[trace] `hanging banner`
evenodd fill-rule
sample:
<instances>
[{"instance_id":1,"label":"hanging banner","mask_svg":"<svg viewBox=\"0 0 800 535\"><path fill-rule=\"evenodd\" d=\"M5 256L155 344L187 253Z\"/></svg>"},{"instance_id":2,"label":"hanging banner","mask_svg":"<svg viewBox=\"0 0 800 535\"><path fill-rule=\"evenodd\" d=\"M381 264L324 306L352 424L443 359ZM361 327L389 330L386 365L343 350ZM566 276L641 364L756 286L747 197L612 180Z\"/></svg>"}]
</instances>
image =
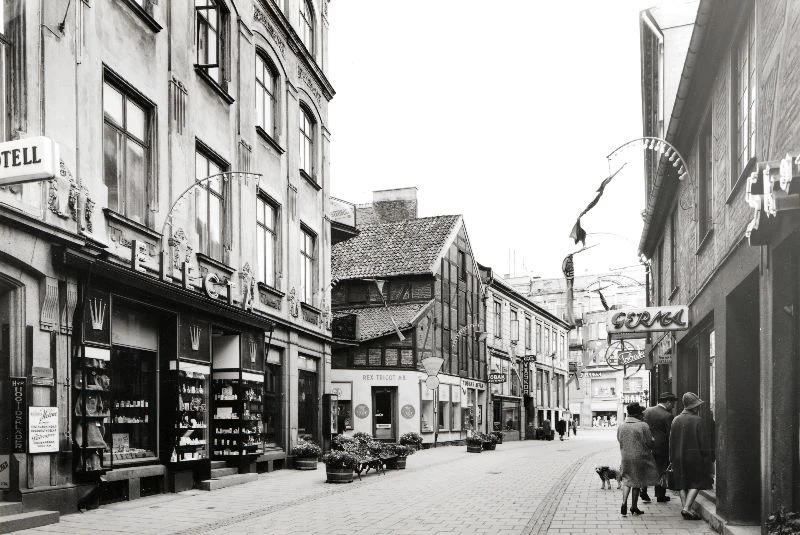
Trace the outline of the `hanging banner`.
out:
<instances>
[{"instance_id":1,"label":"hanging banner","mask_svg":"<svg viewBox=\"0 0 800 535\"><path fill-rule=\"evenodd\" d=\"M11 441L11 453L26 453L27 439L27 378L23 377L10 377L10 384L8 406L11 410L8 411L10 419Z\"/></svg>"}]
</instances>

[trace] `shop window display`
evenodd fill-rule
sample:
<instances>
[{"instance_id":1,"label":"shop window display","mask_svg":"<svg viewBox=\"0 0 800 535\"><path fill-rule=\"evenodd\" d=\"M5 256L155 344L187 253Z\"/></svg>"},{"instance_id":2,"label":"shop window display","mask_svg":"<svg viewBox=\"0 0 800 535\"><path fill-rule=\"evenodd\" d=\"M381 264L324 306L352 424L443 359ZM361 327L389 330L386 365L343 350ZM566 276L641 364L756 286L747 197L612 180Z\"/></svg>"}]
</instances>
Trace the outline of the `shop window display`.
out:
<instances>
[{"instance_id":1,"label":"shop window display","mask_svg":"<svg viewBox=\"0 0 800 535\"><path fill-rule=\"evenodd\" d=\"M171 370L178 391L175 418L175 434L170 455L170 462L176 462L181 463L201 460L208 457L208 423L206 419L209 395L209 384L210 366L184 362L179 362L179 369Z\"/></svg>"},{"instance_id":2,"label":"shop window display","mask_svg":"<svg viewBox=\"0 0 800 535\"><path fill-rule=\"evenodd\" d=\"M156 352L130 348L114 347L111 352L111 383L114 392L111 410L110 439L111 451L103 455L115 465L127 464L155 457L157 432L156 401L157 384Z\"/></svg>"},{"instance_id":3,"label":"shop window display","mask_svg":"<svg viewBox=\"0 0 800 535\"><path fill-rule=\"evenodd\" d=\"M263 410L263 383L241 379L216 378L212 383L213 401L215 408L213 419L213 434L212 453L215 458L238 457L263 454L264 427L261 417Z\"/></svg>"}]
</instances>

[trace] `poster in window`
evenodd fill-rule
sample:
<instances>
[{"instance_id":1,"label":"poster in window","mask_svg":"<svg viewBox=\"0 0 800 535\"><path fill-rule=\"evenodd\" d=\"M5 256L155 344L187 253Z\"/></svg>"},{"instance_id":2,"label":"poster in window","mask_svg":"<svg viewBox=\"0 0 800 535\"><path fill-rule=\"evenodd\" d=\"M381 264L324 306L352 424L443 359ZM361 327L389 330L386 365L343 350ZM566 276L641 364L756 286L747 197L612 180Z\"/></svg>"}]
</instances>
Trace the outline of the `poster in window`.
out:
<instances>
[{"instance_id":1,"label":"poster in window","mask_svg":"<svg viewBox=\"0 0 800 535\"><path fill-rule=\"evenodd\" d=\"M368 353L368 362L369 366L381 366L381 362L382 352L381 348L369 348Z\"/></svg>"},{"instance_id":2,"label":"poster in window","mask_svg":"<svg viewBox=\"0 0 800 535\"><path fill-rule=\"evenodd\" d=\"M413 366L413 350L408 349L408 350L404 349L400 351L400 365L403 366L409 367Z\"/></svg>"},{"instance_id":3,"label":"poster in window","mask_svg":"<svg viewBox=\"0 0 800 535\"><path fill-rule=\"evenodd\" d=\"M399 350L394 348L387 348L385 351L385 366L391 366L396 367L398 364L398 356Z\"/></svg>"}]
</instances>

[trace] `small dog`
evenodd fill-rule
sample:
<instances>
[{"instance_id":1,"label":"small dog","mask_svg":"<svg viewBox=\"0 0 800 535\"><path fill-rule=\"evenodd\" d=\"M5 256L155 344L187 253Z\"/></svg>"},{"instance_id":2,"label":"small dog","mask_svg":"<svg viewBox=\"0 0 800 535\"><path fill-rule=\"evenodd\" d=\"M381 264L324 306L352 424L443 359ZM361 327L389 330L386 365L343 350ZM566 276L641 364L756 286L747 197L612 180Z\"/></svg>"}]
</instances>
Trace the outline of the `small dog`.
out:
<instances>
[{"instance_id":1,"label":"small dog","mask_svg":"<svg viewBox=\"0 0 800 535\"><path fill-rule=\"evenodd\" d=\"M602 481L601 489L606 489L606 484L608 484L608 490L611 490L611 480L614 479L616 480L618 484L617 488L620 489L621 487L621 474L618 470L612 469L608 466L599 466L594 469Z\"/></svg>"}]
</instances>

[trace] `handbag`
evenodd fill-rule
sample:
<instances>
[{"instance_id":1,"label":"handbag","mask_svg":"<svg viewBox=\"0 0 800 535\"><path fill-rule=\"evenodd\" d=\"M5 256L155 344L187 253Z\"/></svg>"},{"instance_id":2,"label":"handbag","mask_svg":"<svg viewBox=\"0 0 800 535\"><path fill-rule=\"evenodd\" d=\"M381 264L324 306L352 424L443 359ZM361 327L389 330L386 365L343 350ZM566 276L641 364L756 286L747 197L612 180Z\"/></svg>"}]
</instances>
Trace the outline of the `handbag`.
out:
<instances>
[{"instance_id":1,"label":"handbag","mask_svg":"<svg viewBox=\"0 0 800 535\"><path fill-rule=\"evenodd\" d=\"M669 489L674 490L674 472L671 462L660 476L658 486Z\"/></svg>"}]
</instances>

